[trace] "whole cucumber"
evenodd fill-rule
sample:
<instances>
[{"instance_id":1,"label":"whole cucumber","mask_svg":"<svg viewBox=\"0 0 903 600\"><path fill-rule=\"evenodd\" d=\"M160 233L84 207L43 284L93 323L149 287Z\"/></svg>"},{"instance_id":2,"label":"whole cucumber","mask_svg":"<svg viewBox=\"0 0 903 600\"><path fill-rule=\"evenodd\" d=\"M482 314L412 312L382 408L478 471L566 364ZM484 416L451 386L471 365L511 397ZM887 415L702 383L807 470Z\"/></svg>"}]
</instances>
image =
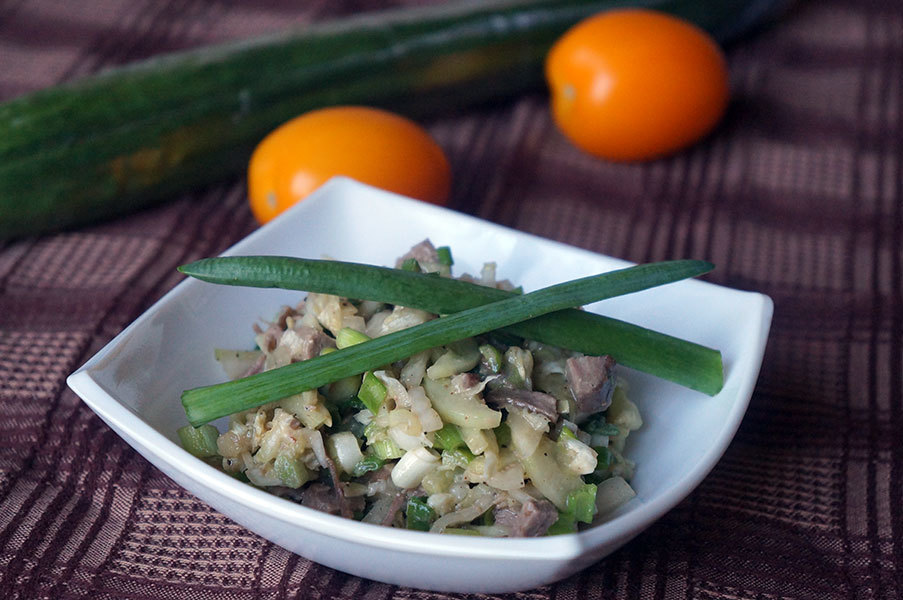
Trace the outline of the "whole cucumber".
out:
<instances>
[{"instance_id":1,"label":"whole cucumber","mask_svg":"<svg viewBox=\"0 0 903 600\"><path fill-rule=\"evenodd\" d=\"M242 172L256 143L279 124L309 109L336 104L363 104L381 106L419 118L465 109L480 103L502 100L543 86L542 65L547 48L570 26L590 14L627 4L652 7L688 18L723 40L762 20L780 2L740 0L651 0L632 2L609 0L478 0L433 7L397 9L316 24L277 35L161 56L20 97L0 105L0 239L44 233L126 213L192 188Z\"/></svg>"}]
</instances>

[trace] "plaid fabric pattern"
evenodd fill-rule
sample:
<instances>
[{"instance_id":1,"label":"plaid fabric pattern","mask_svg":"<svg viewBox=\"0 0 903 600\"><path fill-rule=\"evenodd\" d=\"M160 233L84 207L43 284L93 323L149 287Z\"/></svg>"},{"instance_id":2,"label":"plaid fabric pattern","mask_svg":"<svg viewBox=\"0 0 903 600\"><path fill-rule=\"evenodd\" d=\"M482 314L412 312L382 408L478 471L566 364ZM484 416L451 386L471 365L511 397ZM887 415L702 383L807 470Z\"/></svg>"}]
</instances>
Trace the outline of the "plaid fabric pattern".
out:
<instances>
[{"instance_id":1,"label":"plaid fabric pattern","mask_svg":"<svg viewBox=\"0 0 903 600\"><path fill-rule=\"evenodd\" d=\"M903 6L893 2L799 2L781 21L729 47L734 102L715 135L675 157L639 165L608 164L588 158L571 147L553 127L543 94L426 123L451 159L456 176L452 208L543 236L633 261L694 257L716 262L715 283L767 293L775 300L775 319L756 393L734 442L710 476L681 504L623 549L567 580L506 599L805 599L894 600L903 596L903 28ZM161 474L114 434L65 386L65 377L180 280L176 265L223 250L257 227L246 205L243 181L236 180L117 220L59 234L0 244L0 595L5 598L253 599L348 598L415 600L458 597L399 588L348 576L286 552L219 515ZM346 13L414 2L106 0L85 3L54 0L2 0L0 4L0 98L7 98L121 63L166 51L244 37Z\"/></svg>"}]
</instances>

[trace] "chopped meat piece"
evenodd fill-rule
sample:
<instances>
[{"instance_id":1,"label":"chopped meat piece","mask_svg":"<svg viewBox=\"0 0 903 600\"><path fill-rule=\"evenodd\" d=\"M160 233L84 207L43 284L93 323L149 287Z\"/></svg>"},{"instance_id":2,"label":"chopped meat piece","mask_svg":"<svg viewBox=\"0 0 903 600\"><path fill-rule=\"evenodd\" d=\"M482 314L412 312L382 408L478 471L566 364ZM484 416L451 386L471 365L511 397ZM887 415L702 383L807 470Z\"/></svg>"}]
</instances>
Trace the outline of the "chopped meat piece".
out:
<instances>
[{"instance_id":1,"label":"chopped meat piece","mask_svg":"<svg viewBox=\"0 0 903 600\"><path fill-rule=\"evenodd\" d=\"M302 503L304 493L307 489L298 489L281 486L271 486L266 489L277 496L299 503Z\"/></svg>"},{"instance_id":2,"label":"chopped meat piece","mask_svg":"<svg viewBox=\"0 0 903 600\"><path fill-rule=\"evenodd\" d=\"M486 403L498 407L508 405L523 408L547 417L552 423L558 419L557 400L552 396L542 392L502 387L489 391L485 396Z\"/></svg>"},{"instance_id":3,"label":"chopped meat piece","mask_svg":"<svg viewBox=\"0 0 903 600\"><path fill-rule=\"evenodd\" d=\"M343 508L350 515L355 511L363 510L365 505L364 497L345 498L341 492L337 493L328 485L321 483L313 483L300 490L292 490L288 488L279 488L279 495L295 501L299 501L304 506L327 513L337 515L343 514Z\"/></svg>"},{"instance_id":4,"label":"chopped meat piece","mask_svg":"<svg viewBox=\"0 0 903 600\"><path fill-rule=\"evenodd\" d=\"M310 508L331 514L341 514L342 510L341 504L344 497L336 493L332 487L322 483L314 483L304 488L301 494L301 503Z\"/></svg>"},{"instance_id":5,"label":"chopped meat piece","mask_svg":"<svg viewBox=\"0 0 903 600\"><path fill-rule=\"evenodd\" d=\"M263 371L265 365L266 355L262 353L251 366L242 375L242 377L248 377L259 373Z\"/></svg>"},{"instance_id":6,"label":"chopped meat piece","mask_svg":"<svg viewBox=\"0 0 903 600\"><path fill-rule=\"evenodd\" d=\"M402 490L398 491L393 499L386 516L381 524L384 526L391 526L400 510L404 507L407 501L407 494Z\"/></svg>"},{"instance_id":7,"label":"chopped meat piece","mask_svg":"<svg viewBox=\"0 0 903 600\"><path fill-rule=\"evenodd\" d=\"M450 381L453 393L464 393L473 394L478 393L482 389L476 389L482 382L479 376L475 373L465 372L453 376Z\"/></svg>"},{"instance_id":8,"label":"chopped meat piece","mask_svg":"<svg viewBox=\"0 0 903 600\"><path fill-rule=\"evenodd\" d=\"M547 531L557 520L559 516L557 509L551 502L544 500L529 500L520 506L519 511L511 508L498 508L494 514L496 523L510 530L510 537L535 537L544 535Z\"/></svg>"},{"instance_id":9,"label":"chopped meat piece","mask_svg":"<svg viewBox=\"0 0 903 600\"><path fill-rule=\"evenodd\" d=\"M283 306L273 322L273 324L284 330L287 326L287 321L289 317L294 318L300 316L300 314L297 309L289 306Z\"/></svg>"},{"instance_id":10,"label":"chopped meat piece","mask_svg":"<svg viewBox=\"0 0 903 600\"><path fill-rule=\"evenodd\" d=\"M265 352L272 352L277 346L284 329L275 324L270 324L266 330L261 329L256 323L253 328L258 337L258 346Z\"/></svg>"},{"instance_id":11,"label":"chopped meat piece","mask_svg":"<svg viewBox=\"0 0 903 600\"><path fill-rule=\"evenodd\" d=\"M429 239L427 239L415 245L404 255L397 259L396 264L396 268L400 268L407 259L413 258L423 265L439 264L439 258L436 249Z\"/></svg>"},{"instance_id":12,"label":"chopped meat piece","mask_svg":"<svg viewBox=\"0 0 903 600\"><path fill-rule=\"evenodd\" d=\"M352 518L353 512L347 499L345 498L338 471L333 460L327 456L326 464L330 474L333 487L332 492L336 498L339 509L339 514L346 518Z\"/></svg>"},{"instance_id":13,"label":"chopped meat piece","mask_svg":"<svg viewBox=\"0 0 903 600\"><path fill-rule=\"evenodd\" d=\"M323 348L328 347L335 347L335 340L321 331L312 327L301 325L292 330L295 335L291 340L292 354L292 361L295 362L312 358L319 355Z\"/></svg>"},{"instance_id":14,"label":"chopped meat piece","mask_svg":"<svg viewBox=\"0 0 903 600\"><path fill-rule=\"evenodd\" d=\"M387 464L377 470L366 473L363 478L365 483L374 483L388 480L391 474L392 466Z\"/></svg>"},{"instance_id":15,"label":"chopped meat piece","mask_svg":"<svg viewBox=\"0 0 903 600\"><path fill-rule=\"evenodd\" d=\"M347 502L349 511L351 512L353 518L354 513L358 513L364 511L366 504L366 499L362 496L349 497L351 498L346 497L345 500Z\"/></svg>"},{"instance_id":16,"label":"chopped meat piece","mask_svg":"<svg viewBox=\"0 0 903 600\"><path fill-rule=\"evenodd\" d=\"M615 364L612 356L585 356L568 359L566 363L566 377L575 405L575 414L569 416L573 422L579 423L590 415L604 411L610 406L614 385L612 370Z\"/></svg>"}]
</instances>

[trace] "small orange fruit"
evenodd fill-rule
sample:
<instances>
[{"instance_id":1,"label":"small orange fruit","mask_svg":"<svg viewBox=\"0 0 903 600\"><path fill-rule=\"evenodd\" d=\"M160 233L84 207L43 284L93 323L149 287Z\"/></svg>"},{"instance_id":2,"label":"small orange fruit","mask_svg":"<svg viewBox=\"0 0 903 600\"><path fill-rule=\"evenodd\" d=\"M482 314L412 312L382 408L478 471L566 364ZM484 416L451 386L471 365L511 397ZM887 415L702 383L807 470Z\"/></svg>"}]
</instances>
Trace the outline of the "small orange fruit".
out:
<instances>
[{"instance_id":1,"label":"small orange fruit","mask_svg":"<svg viewBox=\"0 0 903 600\"><path fill-rule=\"evenodd\" d=\"M625 161L649 159L673 153L697 141L713 129L724 113L729 99L728 72L725 59L717 43L700 28L679 18L648 9L617 9L589 17L566 32L549 51L546 63L546 78L550 87L553 118L562 133L581 149L600 158Z\"/></svg>"},{"instance_id":2,"label":"small orange fruit","mask_svg":"<svg viewBox=\"0 0 903 600\"><path fill-rule=\"evenodd\" d=\"M409 119L384 110L355 106L340 106L311 111L287 122L272 132L257 146L250 160L248 175L249 199L252 212L260 223L265 223L304 198L333 176L343 175L380 188L436 204L446 204L450 193L451 172L448 160L439 146L424 129Z\"/></svg>"}]
</instances>

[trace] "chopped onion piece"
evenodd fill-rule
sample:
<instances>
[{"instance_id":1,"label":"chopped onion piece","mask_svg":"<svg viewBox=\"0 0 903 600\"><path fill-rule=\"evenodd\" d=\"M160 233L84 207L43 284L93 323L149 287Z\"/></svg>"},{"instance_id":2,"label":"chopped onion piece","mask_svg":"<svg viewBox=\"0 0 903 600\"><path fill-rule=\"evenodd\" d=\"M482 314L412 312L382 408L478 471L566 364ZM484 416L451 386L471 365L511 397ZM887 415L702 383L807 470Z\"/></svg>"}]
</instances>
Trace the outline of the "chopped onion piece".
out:
<instances>
[{"instance_id":1,"label":"chopped onion piece","mask_svg":"<svg viewBox=\"0 0 903 600\"><path fill-rule=\"evenodd\" d=\"M244 473L248 478L251 483L260 487L277 486L282 486L282 481L275 473L269 465L261 465L255 462L249 453L243 453L241 458L245 467Z\"/></svg>"},{"instance_id":2,"label":"chopped onion piece","mask_svg":"<svg viewBox=\"0 0 903 600\"><path fill-rule=\"evenodd\" d=\"M484 513L492 507L495 501L495 495L491 493L482 494L469 506L446 514L438 518L433 524L430 529L430 533L442 533L446 528L460 524L469 523Z\"/></svg>"},{"instance_id":3,"label":"chopped onion piece","mask_svg":"<svg viewBox=\"0 0 903 600\"><path fill-rule=\"evenodd\" d=\"M595 471L597 465L598 457L596 451L582 442L575 438L562 436L558 442L561 453L561 462L570 470L581 475L586 475Z\"/></svg>"},{"instance_id":4,"label":"chopped onion piece","mask_svg":"<svg viewBox=\"0 0 903 600\"><path fill-rule=\"evenodd\" d=\"M408 451L423 447L432 447L432 443L428 440L424 434L414 435L410 435L404 432L401 428L395 427L391 427L387 429L388 436L397 446L403 450Z\"/></svg>"},{"instance_id":5,"label":"chopped onion piece","mask_svg":"<svg viewBox=\"0 0 903 600\"><path fill-rule=\"evenodd\" d=\"M597 513L599 517L609 513L636 496L636 492L623 478L615 476L605 480L598 484L597 488L596 501Z\"/></svg>"},{"instance_id":6,"label":"chopped onion piece","mask_svg":"<svg viewBox=\"0 0 903 600\"><path fill-rule=\"evenodd\" d=\"M384 335L412 327L426 322L434 318L434 315L425 311L406 307L396 306L392 311L383 321L378 335Z\"/></svg>"},{"instance_id":7,"label":"chopped onion piece","mask_svg":"<svg viewBox=\"0 0 903 600\"><path fill-rule=\"evenodd\" d=\"M339 468L347 473L352 473L356 465L363 459L363 455L358 445L357 438L349 431L345 431L336 433L330 436L326 442L328 451Z\"/></svg>"},{"instance_id":8,"label":"chopped onion piece","mask_svg":"<svg viewBox=\"0 0 903 600\"><path fill-rule=\"evenodd\" d=\"M402 368L399 379L406 388L410 390L415 387L421 385L429 361L431 350L426 350L413 355Z\"/></svg>"},{"instance_id":9,"label":"chopped onion piece","mask_svg":"<svg viewBox=\"0 0 903 600\"><path fill-rule=\"evenodd\" d=\"M408 390L408 395L410 399L411 407L412 412L416 415L420 422L421 427L423 432L439 431L444 425L442 419L432 406L430 401L425 392L424 388L418 386Z\"/></svg>"},{"instance_id":10,"label":"chopped onion piece","mask_svg":"<svg viewBox=\"0 0 903 600\"><path fill-rule=\"evenodd\" d=\"M410 408L411 404L407 390L400 381L392 377L382 370L377 370L372 373L386 386L386 401L392 400L393 405L405 408Z\"/></svg>"},{"instance_id":11,"label":"chopped onion piece","mask_svg":"<svg viewBox=\"0 0 903 600\"><path fill-rule=\"evenodd\" d=\"M437 493L427 497L427 504L440 516L444 515L454 510L455 504L455 497L449 493Z\"/></svg>"},{"instance_id":12,"label":"chopped onion piece","mask_svg":"<svg viewBox=\"0 0 903 600\"><path fill-rule=\"evenodd\" d=\"M362 518L362 522L374 524L380 524L385 521L394 500L394 494L387 494L380 497L375 501L366 515Z\"/></svg>"},{"instance_id":13,"label":"chopped onion piece","mask_svg":"<svg viewBox=\"0 0 903 600\"><path fill-rule=\"evenodd\" d=\"M398 487L408 489L417 487L427 473L439 465L439 455L423 447L419 447L405 453L398 461L392 470L391 477L394 484Z\"/></svg>"},{"instance_id":14,"label":"chopped onion piece","mask_svg":"<svg viewBox=\"0 0 903 600\"><path fill-rule=\"evenodd\" d=\"M544 434L548 431L549 423L548 419L522 408L508 407L508 417L507 421L511 434L511 441L514 451L520 459L524 459L529 457L534 453ZM535 428L538 419L542 420L545 425L543 429Z\"/></svg>"},{"instance_id":15,"label":"chopped onion piece","mask_svg":"<svg viewBox=\"0 0 903 600\"><path fill-rule=\"evenodd\" d=\"M328 457L323 440L321 431L307 428L302 428L299 433L306 437L308 445L313 451L319 465L323 468L328 468Z\"/></svg>"},{"instance_id":16,"label":"chopped onion piece","mask_svg":"<svg viewBox=\"0 0 903 600\"><path fill-rule=\"evenodd\" d=\"M216 348L214 351L215 360L219 363L226 375L230 379L236 379L245 375L264 354L259 350L246 351L238 350L231 350Z\"/></svg>"}]
</instances>

